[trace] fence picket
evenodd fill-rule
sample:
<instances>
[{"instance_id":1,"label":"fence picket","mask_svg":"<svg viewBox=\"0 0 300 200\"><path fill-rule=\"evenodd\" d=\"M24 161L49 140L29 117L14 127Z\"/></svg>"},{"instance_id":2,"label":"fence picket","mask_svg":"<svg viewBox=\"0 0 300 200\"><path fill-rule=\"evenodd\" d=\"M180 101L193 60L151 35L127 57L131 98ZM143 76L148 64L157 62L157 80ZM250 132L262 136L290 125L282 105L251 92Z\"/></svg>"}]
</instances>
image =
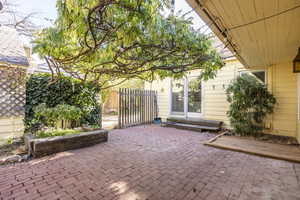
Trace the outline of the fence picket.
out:
<instances>
[{"instance_id":1,"label":"fence picket","mask_svg":"<svg viewBox=\"0 0 300 200\"><path fill-rule=\"evenodd\" d=\"M119 88L119 114L118 118L119 122L119 127L122 128L135 125L152 123L154 118L157 117L157 91L147 90L134 89L124 88Z\"/></svg>"}]
</instances>

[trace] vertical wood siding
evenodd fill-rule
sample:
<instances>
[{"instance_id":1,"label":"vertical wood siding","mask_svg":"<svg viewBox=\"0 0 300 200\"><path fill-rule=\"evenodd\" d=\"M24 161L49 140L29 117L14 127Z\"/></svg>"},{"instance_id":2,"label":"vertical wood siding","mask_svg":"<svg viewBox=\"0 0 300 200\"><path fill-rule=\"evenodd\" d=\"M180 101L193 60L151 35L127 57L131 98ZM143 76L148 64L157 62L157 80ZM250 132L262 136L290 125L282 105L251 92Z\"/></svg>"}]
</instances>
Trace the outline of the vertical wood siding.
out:
<instances>
[{"instance_id":1,"label":"vertical wood siding","mask_svg":"<svg viewBox=\"0 0 300 200\"><path fill-rule=\"evenodd\" d=\"M119 91L119 121L118 119L119 128L123 128L136 125L153 123L153 121L157 116L157 96L156 91L152 90L146 90L126 88L120 88Z\"/></svg>"}]
</instances>

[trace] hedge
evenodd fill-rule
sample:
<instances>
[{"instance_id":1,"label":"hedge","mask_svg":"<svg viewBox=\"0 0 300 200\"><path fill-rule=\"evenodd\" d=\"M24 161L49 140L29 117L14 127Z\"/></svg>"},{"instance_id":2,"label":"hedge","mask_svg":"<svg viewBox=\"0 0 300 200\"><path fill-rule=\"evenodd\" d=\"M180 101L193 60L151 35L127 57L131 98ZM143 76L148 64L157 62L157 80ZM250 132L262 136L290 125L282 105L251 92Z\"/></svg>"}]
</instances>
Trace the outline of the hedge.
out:
<instances>
[{"instance_id":1,"label":"hedge","mask_svg":"<svg viewBox=\"0 0 300 200\"><path fill-rule=\"evenodd\" d=\"M25 113L25 117L24 122L26 131L34 131L38 129L41 123L34 115L34 108L40 104L45 103L47 107L54 107L60 104L65 104L73 106L80 108L83 113L83 115L80 121L81 124L97 125L101 125L101 107L99 101L98 95L100 91L97 87L90 83L83 83L70 77L63 76L58 78L52 79L51 74L32 74L28 79L26 83L26 94Z\"/></svg>"}]
</instances>

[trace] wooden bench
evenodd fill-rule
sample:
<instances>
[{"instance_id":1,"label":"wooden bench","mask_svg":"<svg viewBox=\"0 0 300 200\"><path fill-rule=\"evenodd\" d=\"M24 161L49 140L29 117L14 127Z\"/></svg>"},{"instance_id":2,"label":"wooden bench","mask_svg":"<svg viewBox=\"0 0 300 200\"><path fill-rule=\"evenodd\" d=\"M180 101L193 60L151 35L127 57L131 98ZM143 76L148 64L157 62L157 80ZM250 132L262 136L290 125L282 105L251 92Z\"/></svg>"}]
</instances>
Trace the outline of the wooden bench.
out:
<instances>
[{"instance_id":1,"label":"wooden bench","mask_svg":"<svg viewBox=\"0 0 300 200\"><path fill-rule=\"evenodd\" d=\"M172 127L182 129L192 130L202 132L202 130L215 131L219 131L222 127L223 122L219 121L212 120L196 119L189 119L172 118L168 118L164 125L168 127Z\"/></svg>"}]
</instances>

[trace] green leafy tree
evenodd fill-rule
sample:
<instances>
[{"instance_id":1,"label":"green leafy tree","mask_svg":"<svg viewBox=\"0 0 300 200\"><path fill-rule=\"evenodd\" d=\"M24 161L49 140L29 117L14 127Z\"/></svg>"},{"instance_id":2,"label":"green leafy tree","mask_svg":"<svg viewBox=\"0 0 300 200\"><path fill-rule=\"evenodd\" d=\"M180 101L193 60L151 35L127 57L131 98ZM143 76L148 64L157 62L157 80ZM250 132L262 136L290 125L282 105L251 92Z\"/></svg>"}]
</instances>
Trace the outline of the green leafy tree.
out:
<instances>
[{"instance_id":1,"label":"green leafy tree","mask_svg":"<svg viewBox=\"0 0 300 200\"><path fill-rule=\"evenodd\" d=\"M230 104L229 110L227 114L230 120L231 125L234 129L234 133L241 135L252 135L256 136L263 132L263 124L264 120L267 115L272 113L275 105L276 101L275 97L268 91L266 86L251 75L246 74L239 77L230 84L226 91L227 93L227 99Z\"/></svg>"},{"instance_id":2,"label":"green leafy tree","mask_svg":"<svg viewBox=\"0 0 300 200\"><path fill-rule=\"evenodd\" d=\"M35 41L35 50L41 57L45 57L53 73L59 74L63 71L83 81L92 81L103 89L120 84L130 79L135 78L150 80L157 78L173 77L177 78L181 77L188 71L202 68L202 78L206 79L213 78L217 70L223 66L223 61L213 48L207 36L196 31L191 26L191 19L186 19L185 15L171 15L167 17L160 14L170 7L170 0L69 0L57 0L58 17L54 26L43 30Z\"/></svg>"}]
</instances>

